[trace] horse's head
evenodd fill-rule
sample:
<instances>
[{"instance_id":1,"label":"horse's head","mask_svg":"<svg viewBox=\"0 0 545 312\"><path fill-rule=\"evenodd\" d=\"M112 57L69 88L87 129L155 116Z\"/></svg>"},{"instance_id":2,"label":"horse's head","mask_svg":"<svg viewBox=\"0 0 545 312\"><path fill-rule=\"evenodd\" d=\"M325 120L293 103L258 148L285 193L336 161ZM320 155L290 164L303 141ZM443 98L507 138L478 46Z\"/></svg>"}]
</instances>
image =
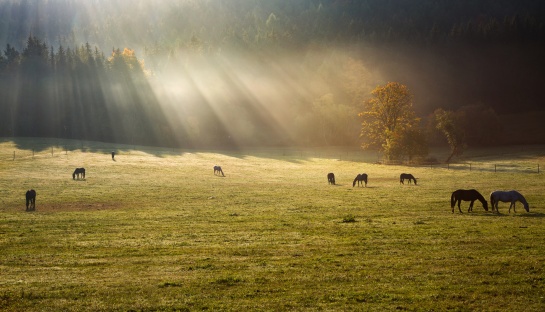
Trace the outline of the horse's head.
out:
<instances>
[{"instance_id":1,"label":"horse's head","mask_svg":"<svg viewBox=\"0 0 545 312\"><path fill-rule=\"evenodd\" d=\"M529 204L527 203L525 203L523 204L526 211L529 212Z\"/></svg>"},{"instance_id":2,"label":"horse's head","mask_svg":"<svg viewBox=\"0 0 545 312\"><path fill-rule=\"evenodd\" d=\"M483 202L483 208L486 210L484 211L488 211L488 202L486 201Z\"/></svg>"}]
</instances>

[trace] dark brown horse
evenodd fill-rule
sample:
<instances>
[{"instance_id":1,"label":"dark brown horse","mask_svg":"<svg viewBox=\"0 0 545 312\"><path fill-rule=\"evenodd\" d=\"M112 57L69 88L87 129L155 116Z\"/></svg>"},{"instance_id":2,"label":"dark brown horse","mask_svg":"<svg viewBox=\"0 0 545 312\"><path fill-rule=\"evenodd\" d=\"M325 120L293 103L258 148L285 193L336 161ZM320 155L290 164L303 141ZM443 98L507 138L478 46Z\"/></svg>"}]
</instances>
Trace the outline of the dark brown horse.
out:
<instances>
[{"instance_id":1,"label":"dark brown horse","mask_svg":"<svg viewBox=\"0 0 545 312\"><path fill-rule=\"evenodd\" d=\"M32 189L26 192L26 211L34 211L35 209L35 207L36 191Z\"/></svg>"},{"instance_id":2,"label":"dark brown horse","mask_svg":"<svg viewBox=\"0 0 545 312\"><path fill-rule=\"evenodd\" d=\"M403 184L404 184L404 180L408 179L407 180L410 185L412 180L416 186L417 185L417 181L415 177L411 174L403 173L400 176L400 183Z\"/></svg>"},{"instance_id":3,"label":"dark brown horse","mask_svg":"<svg viewBox=\"0 0 545 312\"><path fill-rule=\"evenodd\" d=\"M468 209L468 212L472 211L473 207L474 201L479 200L482 204L485 211L488 211L488 204L484 197L480 193L474 189L466 190L460 189L453 192L451 196L451 206L453 214L456 203L461 214L462 212L460 206L462 200L465 201L470 201L470 205Z\"/></svg>"},{"instance_id":4,"label":"dark brown horse","mask_svg":"<svg viewBox=\"0 0 545 312\"><path fill-rule=\"evenodd\" d=\"M82 180L83 179L85 179L85 168L76 168L74 172L73 173L73 179L76 179L76 176L79 180L81 175Z\"/></svg>"},{"instance_id":5,"label":"dark brown horse","mask_svg":"<svg viewBox=\"0 0 545 312\"><path fill-rule=\"evenodd\" d=\"M334 185L335 185L335 177L334 173L328 173L327 175L328 183Z\"/></svg>"},{"instance_id":6,"label":"dark brown horse","mask_svg":"<svg viewBox=\"0 0 545 312\"><path fill-rule=\"evenodd\" d=\"M356 184L357 183L359 187L361 183L362 187L363 186L365 182L365 187L366 187L368 179L368 175L366 173L362 173L357 175L353 182L353 188Z\"/></svg>"}]
</instances>

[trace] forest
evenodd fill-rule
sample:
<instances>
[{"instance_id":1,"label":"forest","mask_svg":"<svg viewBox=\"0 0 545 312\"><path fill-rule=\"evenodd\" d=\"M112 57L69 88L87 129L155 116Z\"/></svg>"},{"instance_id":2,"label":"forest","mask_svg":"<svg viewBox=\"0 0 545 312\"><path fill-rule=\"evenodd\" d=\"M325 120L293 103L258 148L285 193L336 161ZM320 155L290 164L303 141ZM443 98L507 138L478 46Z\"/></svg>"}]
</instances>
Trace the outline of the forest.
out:
<instances>
[{"instance_id":1,"label":"forest","mask_svg":"<svg viewBox=\"0 0 545 312\"><path fill-rule=\"evenodd\" d=\"M359 146L361 122L358 115L375 86L391 81L406 84L414 95L414 108L423 121L437 108L455 110L478 106L493 110L497 115L538 114L542 111L540 93L545 65L545 3L538 1L459 1L427 0L423 1L333 0L270 1L260 0L147 1L143 0L42 0L0 0L0 136L51 137L176 147L299 146ZM542 136L529 133L521 143L544 143ZM479 128L478 121L467 126L469 131ZM515 143L496 140L494 144Z\"/></svg>"}]
</instances>

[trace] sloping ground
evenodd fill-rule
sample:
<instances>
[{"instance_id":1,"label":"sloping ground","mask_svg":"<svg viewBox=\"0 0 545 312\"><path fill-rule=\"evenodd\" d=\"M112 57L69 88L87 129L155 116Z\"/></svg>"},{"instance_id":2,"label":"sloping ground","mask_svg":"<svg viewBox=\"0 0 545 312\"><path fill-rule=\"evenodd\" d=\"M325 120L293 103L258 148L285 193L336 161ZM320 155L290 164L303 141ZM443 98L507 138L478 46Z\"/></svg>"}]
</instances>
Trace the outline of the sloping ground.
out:
<instances>
[{"instance_id":1,"label":"sloping ground","mask_svg":"<svg viewBox=\"0 0 545 312\"><path fill-rule=\"evenodd\" d=\"M508 145L531 144L541 144L545 143L545 111L537 111L533 112L529 112L499 116L503 129L503 133L504 135L501 144Z\"/></svg>"}]
</instances>

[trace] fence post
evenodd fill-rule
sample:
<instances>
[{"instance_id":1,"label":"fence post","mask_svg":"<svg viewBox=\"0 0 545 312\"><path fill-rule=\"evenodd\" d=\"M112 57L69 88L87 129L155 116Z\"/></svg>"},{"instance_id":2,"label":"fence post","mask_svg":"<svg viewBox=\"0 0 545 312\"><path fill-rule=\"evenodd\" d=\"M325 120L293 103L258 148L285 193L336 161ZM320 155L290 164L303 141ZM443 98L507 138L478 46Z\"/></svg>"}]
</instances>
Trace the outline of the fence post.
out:
<instances>
[{"instance_id":1,"label":"fence post","mask_svg":"<svg viewBox=\"0 0 545 312\"><path fill-rule=\"evenodd\" d=\"M15 160L15 150L13 153L13 160Z\"/></svg>"}]
</instances>

